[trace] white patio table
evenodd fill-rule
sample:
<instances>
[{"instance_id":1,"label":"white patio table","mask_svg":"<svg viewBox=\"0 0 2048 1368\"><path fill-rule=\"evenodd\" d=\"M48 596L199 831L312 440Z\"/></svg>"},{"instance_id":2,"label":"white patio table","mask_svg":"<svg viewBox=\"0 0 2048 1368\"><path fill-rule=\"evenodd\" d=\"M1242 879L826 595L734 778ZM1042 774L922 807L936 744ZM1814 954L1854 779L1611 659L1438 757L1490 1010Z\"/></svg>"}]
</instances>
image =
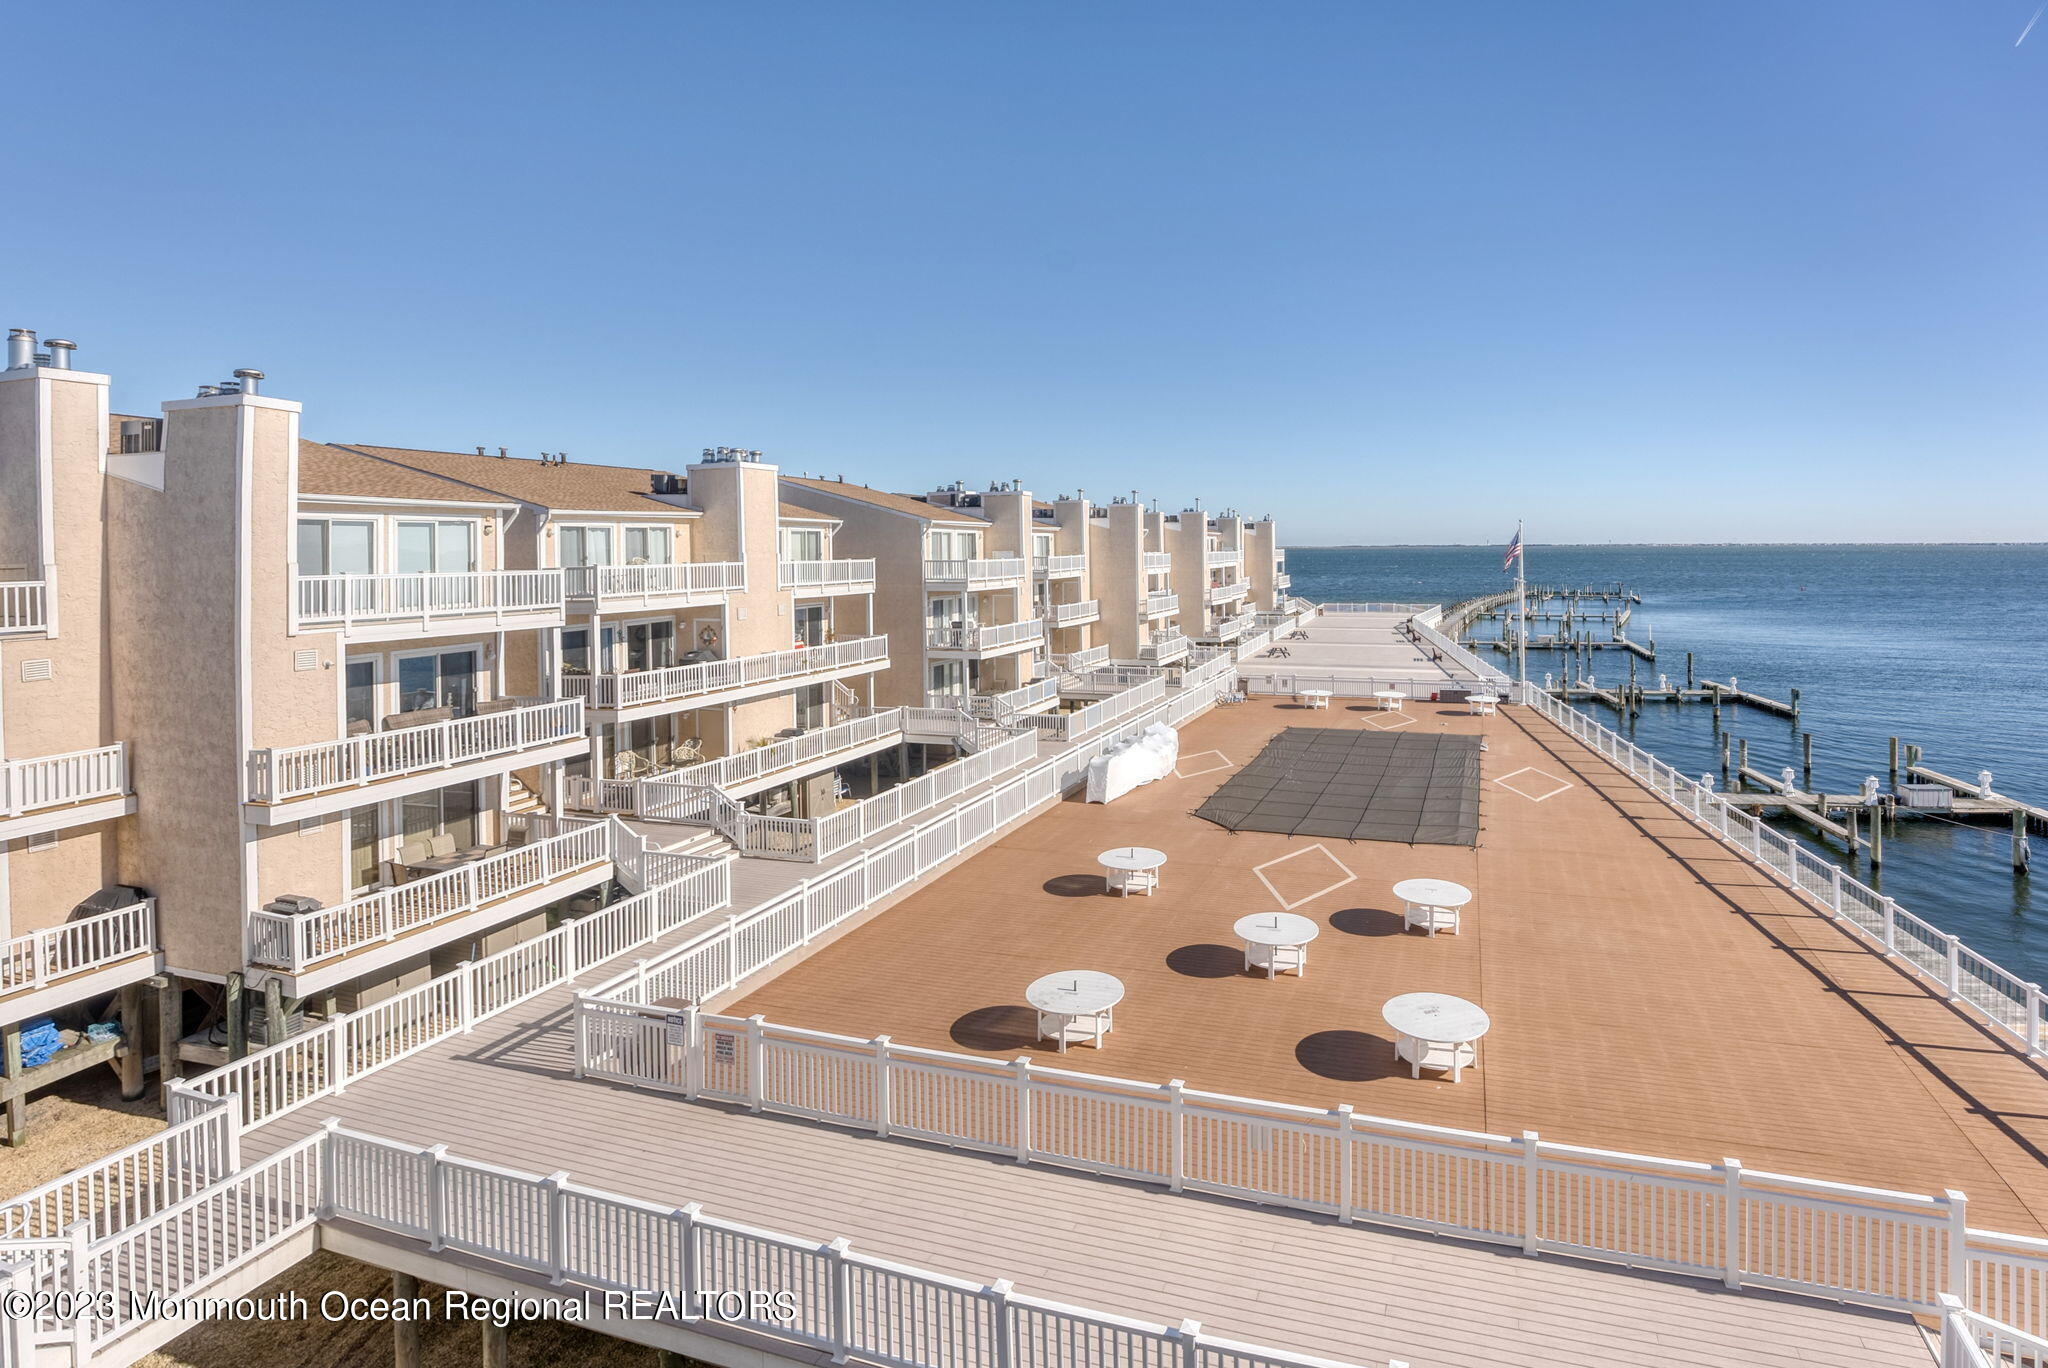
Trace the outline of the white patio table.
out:
<instances>
[{"instance_id":1,"label":"white patio table","mask_svg":"<svg viewBox=\"0 0 2048 1368\"><path fill-rule=\"evenodd\" d=\"M1406 691L1394 689L1375 690L1371 696L1378 702L1381 710L1400 712L1405 711Z\"/></svg>"},{"instance_id":2,"label":"white patio table","mask_svg":"<svg viewBox=\"0 0 2048 1368\"><path fill-rule=\"evenodd\" d=\"M1411 1065L1411 1077L1418 1078L1423 1068L1451 1073L1453 1083L1460 1081L1463 1068L1478 1066L1478 1041L1491 1027L1490 1017L1474 1003L1447 994L1420 992L1399 995L1384 1003L1382 1017L1397 1034L1397 1055Z\"/></svg>"},{"instance_id":3,"label":"white patio table","mask_svg":"<svg viewBox=\"0 0 2048 1368\"><path fill-rule=\"evenodd\" d=\"M1125 995L1125 986L1120 979L1101 971L1069 970L1043 976L1026 987L1026 1001L1038 1011L1038 1037L1057 1039L1059 1052L1066 1052L1070 1040L1100 1047L1102 1039L1113 1027L1113 1008Z\"/></svg>"},{"instance_id":4,"label":"white patio table","mask_svg":"<svg viewBox=\"0 0 2048 1368\"><path fill-rule=\"evenodd\" d=\"M1470 902L1473 896L1470 890L1452 881L1430 878L1403 880L1392 887L1393 894L1404 902L1404 928L1422 927L1432 937L1440 930L1447 930L1455 934L1461 933L1461 908Z\"/></svg>"},{"instance_id":5,"label":"white patio table","mask_svg":"<svg viewBox=\"0 0 2048 1368\"><path fill-rule=\"evenodd\" d=\"M1239 919L1234 925L1234 931L1244 944L1246 969L1264 968L1271 979L1283 970L1291 969L1299 976L1305 976L1306 951L1309 942L1319 936L1320 926L1310 918L1287 912L1271 912L1250 915Z\"/></svg>"},{"instance_id":6,"label":"white patio table","mask_svg":"<svg viewBox=\"0 0 2048 1368\"><path fill-rule=\"evenodd\" d=\"M1159 871L1168 860L1164 852L1149 847L1124 847L1101 852L1097 861L1106 871L1106 882L1109 890L1127 896L1134 890L1143 891L1149 896L1160 884Z\"/></svg>"}]
</instances>

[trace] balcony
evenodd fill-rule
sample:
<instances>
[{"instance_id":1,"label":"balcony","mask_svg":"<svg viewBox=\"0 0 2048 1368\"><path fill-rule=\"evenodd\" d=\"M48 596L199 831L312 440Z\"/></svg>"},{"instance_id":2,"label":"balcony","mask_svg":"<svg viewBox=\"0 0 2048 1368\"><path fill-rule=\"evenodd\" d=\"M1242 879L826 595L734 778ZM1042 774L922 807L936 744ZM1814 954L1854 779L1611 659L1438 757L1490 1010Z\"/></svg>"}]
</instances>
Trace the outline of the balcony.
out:
<instances>
[{"instance_id":1,"label":"balcony","mask_svg":"<svg viewBox=\"0 0 2048 1368\"><path fill-rule=\"evenodd\" d=\"M782 561L779 567L779 587L799 595L820 596L874 592L877 564L873 559L851 560L833 559L809 561Z\"/></svg>"},{"instance_id":2,"label":"balcony","mask_svg":"<svg viewBox=\"0 0 2048 1368\"><path fill-rule=\"evenodd\" d=\"M896 745L903 739L901 710L889 709L779 740L730 755L663 773L658 779L714 787L734 798L744 797Z\"/></svg>"},{"instance_id":3,"label":"balcony","mask_svg":"<svg viewBox=\"0 0 2048 1368\"><path fill-rule=\"evenodd\" d=\"M688 563L576 566L565 569L565 590L574 607L587 611L610 611L622 608L683 607L722 603L727 595L747 589L745 565L739 562L692 562Z\"/></svg>"},{"instance_id":4,"label":"balcony","mask_svg":"<svg viewBox=\"0 0 2048 1368\"><path fill-rule=\"evenodd\" d=\"M48 587L44 581L0 581L0 635L36 633L47 629Z\"/></svg>"},{"instance_id":5,"label":"balcony","mask_svg":"<svg viewBox=\"0 0 2048 1368\"><path fill-rule=\"evenodd\" d=\"M1291 575L1284 572L1279 572L1275 574L1273 582L1276 590L1285 590L1291 587Z\"/></svg>"},{"instance_id":6,"label":"balcony","mask_svg":"<svg viewBox=\"0 0 2048 1368\"><path fill-rule=\"evenodd\" d=\"M1046 677L1007 691L968 694L952 693L931 693L927 695L927 707L958 709L973 717L1001 722L1010 718L1012 714L1042 709L1056 702L1059 697L1059 680L1054 677Z\"/></svg>"},{"instance_id":7,"label":"balcony","mask_svg":"<svg viewBox=\"0 0 2048 1368\"><path fill-rule=\"evenodd\" d=\"M1142 552L1142 569L1147 574L1170 572L1172 564L1171 552Z\"/></svg>"},{"instance_id":8,"label":"balcony","mask_svg":"<svg viewBox=\"0 0 2048 1368\"><path fill-rule=\"evenodd\" d=\"M250 960L293 977L286 990L296 996L353 978L421 952L435 944L521 915L612 877L614 823L598 822L572 826L549 819L526 819L527 843L456 868L301 915L258 911L249 913ZM434 928L443 934L421 935Z\"/></svg>"},{"instance_id":9,"label":"balcony","mask_svg":"<svg viewBox=\"0 0 2048 1368\"><path fill-rule=\"evenodd\" d=\"M314 817L428 788L463 782L578 754L587 749L583 701L569 698L547 702L524 702L468 717L353 736L338 741L252 751L248 758L246 817L261 825Z\"/></svg>"},{"instance_id":10,"label":"balcony","mask_svg":"<svg viewBox=\"0 0 2048 1368\"><path fill-rule=\"evenodd\" d=\"M1085 568L1085 556L1081 555L1037 556L1034 561L1034 573L1040 579L1051 579L1080 576Z\"/></svg>"},{"instance_id":11,"label":"balcony","mask_svg":"<svg viewBox=\"0 0 2048 1368\"><path fill-rule=\"evenodd\" d=\"M1082 671L1107 662L1110 656L1110 648L1106 643L1077 652L1052 657L1052 664L1056 669L1069 672Z\"/></svg>"},{"instance_id":12,"label":"balcony","mask_svg":"<svg viewBox=\"0 0 2048 1368\"><path fill-rule=\"evenodd\" d=\"M1029 716L1019 719L1038 730L1040 734L1063 744L1072 742L1093 731L1122 721L1164 701L1167 691L1167 682L1162 676L1150 676L1130 687L1071 712L1059 712Z\"/></svg>"},{"instance_id":13,"label":"balcony","mask_svg":"<svg viewBox=\"0 0 2048 1368\"><path fill-rule=\"evenodd\" d=\"M931 629L926 632L926 644L929 651L978 655L1007 653L1036 646L1043 639L1043 620L1035 617L1009 623L985 625L969 623L954 627Z\"/></svg>"},{"instance_id":14,"label":"balcony","mask_svg":"<svg viewBox=\"0 0 2048 1368\"><path fill-rule=\"evenodd\" d=\"M1096 621L1100 618L1100 604L1098 600L1090 599L1076 602L1051 604L1047 607L1043 620L1051 627L1056 628L1077 626Z\"/></svg>"},{"instance_id":15,"label":"balcony","mask_svg":"<svg viewBox=\"0 0 2048 1368\"><path fill-rule=\"evenodd\" d=\"M564 693L584 698L593 710L618 715L611 720L623 720L692 708L720 706L788 691L797 687L877 671L888 666L888 637L873 636L797 649L666 668L606 674L565 676L562 682Z\"/></svg>"},{"instance_id":16,"label":"balcony","mask_svg":"<svg viewBox=\"0 0 2048 1368\"><path fill-rule=\"evenodd\" d=\"M1231 617L1212 620L1202 631L1197 639L1205 644L1229 644L1255 627L1256 613L1244 612Z\"/></svg>"},{"instance_id":17,"label":"balcony","mask_svg":"<svg viewBox=\"0 0 2048 1368\"><path fill-rule=\"evenodd\" d=\"M1139 656L1142 661L1164 666L1187 655L1191 645L1189 638L1177 630L1157 634L1139 647Z\"/></svg>"},{"instance_id":18,"label":"balcony","mask_svg":"<svg viewBox=\"0 0 2048 1368\"><path fill-rule=\"evenodd\" d=\"M153 975L158 966L154 900L145 899L137 903L88 916L0 942L0 1021L14 1022Z\"/></svg>"},{"instance_id":19,"label":"balcony","mask_svg":"<svg viewBox=\"0 0 2048 1368\"><path fill-rule=\"evenodd\" d=\"M1249 594L1251 587L1249 581L1240 579L1235 581L1210 587L1206 592L1205 599L1206 603L1212 605L1243 598Z\"/></svg>"},{"instance_id":20,"label":"balcony","mask_svg":"<svg viewBox=\"0 0 2048 1368\"><path fill-rule=\"evenodd\" d=\"M1147 618L1155 618L1176 613L1180 605L1180 598L1177 593L1160 591L1146 594L1143 601L1143 616Z\"/></svg>"},{"instance_id":21,"label":"balcony","mask_svg":"<svg viewBox=\"0 0 2048 1368\"><path fill-rule=\"evenodd\" d=\"M1242 560L1242 550L1238 548L1227 548L1206 551L1205 567L1212 568L1239 564Z\"/></svg>"},{"instance_id":22,"label":"balcony","mask_svg":"<svg viewBox=\"0 0 2048 1368\"><path fill-rule=\"evenodd\" d=\"M116 745L19 760L0 761L0 840L36 835L126 815L134 811L134 800L130 791L127 745Z\"/></svg>"},{"instance_id":23,"label":"balcony","mask_svg":"<svg viewBox=\"0 0 2048 1368\"><path fill-rule=\"evenodd\" d=\"M1020 580L1030 574L1030 563L1023 557L925 560L924 576L927 585L942 587L966 587Z\"/></svg>"},{"instance_id":24,"label":"balcony","mask_svg":"<svg viewBox=\"0 0 2048 1368\"><path fill-rule=\"evenodd\" d=\"M336 630L349 640L385 640L477 630L535 629L560 626L564 619L564 575L560 570L501 570L452 573L295 576L296 630Z\"/></svg>"}]
</instances>

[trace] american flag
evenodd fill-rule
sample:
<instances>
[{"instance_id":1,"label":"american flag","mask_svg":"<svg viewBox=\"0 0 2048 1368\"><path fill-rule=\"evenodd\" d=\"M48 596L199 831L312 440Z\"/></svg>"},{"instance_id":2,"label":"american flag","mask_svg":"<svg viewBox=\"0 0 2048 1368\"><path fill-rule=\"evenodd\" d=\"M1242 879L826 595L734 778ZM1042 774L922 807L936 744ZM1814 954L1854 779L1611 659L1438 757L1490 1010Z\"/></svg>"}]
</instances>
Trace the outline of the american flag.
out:
<instances>
[{"instance_id":1,"label":"american flag","mask_svg":"<svg viewBox=\"0 0 2048 1368\"><path fill-rule=\"evenodd\" d=\"M1520 526L1506 550L1503 563L1503 574L1513 571L1516 561L1521 558L1523 553L1522 534Z\"/></svg>"}]
</instances>

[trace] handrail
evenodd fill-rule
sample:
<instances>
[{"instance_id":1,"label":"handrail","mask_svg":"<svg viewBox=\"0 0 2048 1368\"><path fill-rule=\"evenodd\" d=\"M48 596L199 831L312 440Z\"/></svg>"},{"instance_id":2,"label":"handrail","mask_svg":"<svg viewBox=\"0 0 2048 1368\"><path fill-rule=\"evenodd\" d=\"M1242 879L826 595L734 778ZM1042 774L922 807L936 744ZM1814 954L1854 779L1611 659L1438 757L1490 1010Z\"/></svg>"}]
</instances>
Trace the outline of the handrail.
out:
<instances>
[{"instance_id":1,"label":"handrail","mask_svg":"<svg viewBox=\"0 0 2048 1368\"><path fill-rule=\"evenodd\" d=\"M46 581L0 581L0 634L41 631L46 629L48 594Z\"/></svg>"},{"instance_id":2,"label":"handrail","mask_svg":"<svg viewBox=\"0 0 2048 1368\"><path fill-rule=\"evenodd\" d=\"M726 788L901 733L902 721L899 710L885 710L710 760L648 777Z\"/></svg>"},{"instance_id":3,"label":"handrail","mask_svg":"<svg viewBox=\"0 0 2048 1368\"><path fill-rule=\"evenodd\" d=\"M248 757L247 776L250 803L276 803L310 794L448 768L453 765L516 755L536 747L574 740L585 734L584 705L581 699L570 698L544 702L529 702L515 708L299 746L251 750Z\"/></svg>"},{"instance_id":4,"label":"handrail","mask_svg":"<svg viewBox=\"0 0 2048 1368\"><path fill-rule=\"evenodd\" d=\"M1245 597L1250 593L1251 587L1249 580L1240 579L1209 587L1206 592L1205 600L1209 605Z\"/></svg>"},{"instance_id":5,"label":"handrail","mask_svg":"<svg viewBox=\"0 0 2048 1368\"><path fill-rule=\"evenodd\" d=\"M1172 554L1166 551L1142 552L1142 571L1148 574L1169 571L1172 564Z\"/></svg>"},{"instance_id":6,"label":"handrail","mask_svg":"<svg viewBox=\"0 0 2048 1368\"><path fill-rule=\"evenodd\" d=\"M1167 682L1164 677L1154 676L1120 692L1072 712L1028 715L1019 719L1030 726L1049 733L1062 742L1074 740L1097 729L1117 722L1133 713L1155 705L1166 696Z\"/></svg>"},{"instance_id":7,"label":"handrail","mask_svg":"<svg viewBox=\"0 0 2048 1368\"><path fill-rule=\"evenodd\" d=\"M586 675L564 675L563 692L585 698L592 708L611 709L682 700L694 696L767 683L774 683L888 659L888 638L883 634L815 646L649 670Z\"/></svg>"},{"instance_id":8,"label":"handrail","mask_svg":"<svg viewBox=\"0 0 2048 1368\"><path fill-rule=\"evenodd\" d=\"M1031 562L1024 557L1007 556L984 558L928 559L924 562L924 576L927 581L962 581L972 583L1019 579L1031 574Z\"/></svg>"},{"instance_id":9,"label":"handrail","mask_svg":"<svg viewBox=\"0 0 2048 1368\"><path fill-rule=\"evenodd\" d=\"M1206 551L1205 566L1210 568L1242 562L1243 557L1242 548L1224 548Z\"/></svg>"},{"instance_id":10,"label":"handrail","mask_svg":"<svg viewBox=\"0 0 2048 1368\"><path fill-rule=\"evenodd\" d=\"M0 995L40 988L59 978L96 969L136 955L155 952L157 945L154 898L145 898L136 903L0 941Z\"/></svg>"},{"instance_id":11,"label":"handrail","mask_svg":"<svg viewBox=\"0 0 2048 1368\"><path fill-rule=\"evenodd\" d=\"M1093 620L1100 617L1100 602L1094 598L1075 602L1050 604L1044 619L1056 627Z\"/></svg>"},{"instance_id":12,"label":"handrail","mask_svg":"<svg viewBox=\"0 0 2048 1368\"><path fill-rule=\"evenodd\" d=\"M578 566L564 568L565 591L569 597L599 599L647 599L686 594L714 594L744 591L747 586L746 567L743 562L684 562L680 563Z\"/></svg>"},{"instance_id":13,"label":"handrail","mask_svg":"<svg viewBox=\"0 0 2048 1368\"><path fill-rule=\"evenodd\" d=\"M1174 591L1155 591L1145 595L1143 601L1143 615L1149 618L1169 614L1177 611L1180 604L1180 596Z\"/></svg>"},{"instance_id":14,"label":"handrail","mask_svg":"<svg viewBox=\"0 0 2048 1368\"><path fill-rule=\"evenodd\" d=\"M1142 660L1152 661L1164 665L1187 655L1192 646L1191 640L1180 630L1175 629L1162 633L1155 633L1152 638L1140 645L1139 654Z\"/></svg>"},{"instance_id":15,"label":"handrail","mask_svg":"<svg viewBox=\"0 0 2048 1368\"><path fill-rule=\"evenodd\" d=\"M927 646L931 649L980 651L996 649L1039 640L1043 635L1044 626L1040 619L1033 617L1014 622L985 625L970 623L960 627L931 628L926 631Z\"/></svg>"},{"instance_id":16,"label":"handrail","mask_svg":"<svg viewBox=\"0 0 2048 1368\"><path fill-rule=\"evenodd\" d=\"M1068 555L1038 556L1034 558L1034 573L1039 576L1060 577L1081 573L1085 568L1086 556L1077 554Z\"/></svg>"},{"instance_id":17,"label":"handrail","mask_svg":"<svg viewBox=\"0 0 2048 1368\"><path fill-rule=\"evenodd\" d=\"M313 575L295 575L297 620L302 625L339 625L345 629L359 623L406 621L430 622L438 618L485 615L560 613L564 602L564 573L556 568L455 572Z\"/></svg>"},{"instance_id":18,"label":"handrail","mask_svg":"<svg viewBox=\"0 0 2048 1368\"><path fill-rule=\"evenodd\" d=\"M876 561L872 559L824 559L826 560L780 561L778 580L780 588L801 590L806 588L841 587L857 584L872 584L876 578Z\"/></svg>"},{"instance_id":19,"label":"handrail","mask_svg":"<svg viewBox=\"0 0 2048 1368\"><path fill-rule=\"evenodd\" d=\"M28 811L126 794L129 790L127 742L51 755L0 761L0 817L14 817Z\"/></svg>"}]
</instances>

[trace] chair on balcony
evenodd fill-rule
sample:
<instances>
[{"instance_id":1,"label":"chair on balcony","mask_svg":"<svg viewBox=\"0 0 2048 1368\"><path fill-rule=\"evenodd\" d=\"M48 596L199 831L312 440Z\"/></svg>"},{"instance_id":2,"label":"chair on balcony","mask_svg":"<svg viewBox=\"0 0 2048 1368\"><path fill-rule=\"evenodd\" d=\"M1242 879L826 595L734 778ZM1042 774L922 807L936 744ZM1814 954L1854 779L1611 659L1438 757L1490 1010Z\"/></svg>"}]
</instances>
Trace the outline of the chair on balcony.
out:
<instances>
[{"instance_id":1,"label":"chair on balcony","mask_svg":"<svg viewBox=\"0 0 2048 1368\"><path fill-rule=\"evenodd\" d=\"M517 710L522 705L520 699L507 697L487 701L477 705L474 710L474 715L479 715Z\"/></svg>"},{"instance_id":2,"label":"chair on balcony","mask_svg":"<svg viewBox=\"0 0 2048 1368\"><path fill-rule=\"evenodd\" d=\"M405 711L385 716L382 720L383 731L391 731L406 729L455 719L457 715L456 709L450 705Z\"/></svg>"}]
</instances>

